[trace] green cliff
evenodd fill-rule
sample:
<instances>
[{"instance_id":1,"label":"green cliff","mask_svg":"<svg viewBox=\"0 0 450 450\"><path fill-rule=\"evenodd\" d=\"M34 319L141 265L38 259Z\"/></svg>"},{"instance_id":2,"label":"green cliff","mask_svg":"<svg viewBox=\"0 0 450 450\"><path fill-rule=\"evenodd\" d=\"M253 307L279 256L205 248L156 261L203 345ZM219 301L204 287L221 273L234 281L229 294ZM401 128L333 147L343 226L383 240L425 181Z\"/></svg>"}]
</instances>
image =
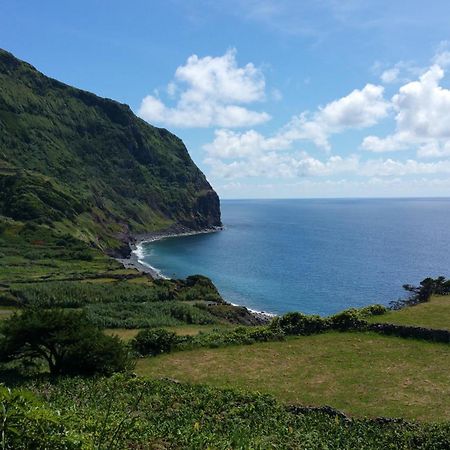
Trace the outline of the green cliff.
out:
<instances>
[{"instance_id":1,"label":"green cliff","mask_svg":"<svg viewBox=\"0 0 450 450\"><path fill-rule=\"evenodd\" d=\"M152 126L135 116L128 106L72 87L45 76L30 65L17 59L9 53L0 49L0 215L19 221L30 221L49 226L59 232L69 233L112 254L126 254L131 235L170 228L198 230L221 225L219 199L203 174L192 161L182 141L166 130Z\"/></svg>"}]
</instances>

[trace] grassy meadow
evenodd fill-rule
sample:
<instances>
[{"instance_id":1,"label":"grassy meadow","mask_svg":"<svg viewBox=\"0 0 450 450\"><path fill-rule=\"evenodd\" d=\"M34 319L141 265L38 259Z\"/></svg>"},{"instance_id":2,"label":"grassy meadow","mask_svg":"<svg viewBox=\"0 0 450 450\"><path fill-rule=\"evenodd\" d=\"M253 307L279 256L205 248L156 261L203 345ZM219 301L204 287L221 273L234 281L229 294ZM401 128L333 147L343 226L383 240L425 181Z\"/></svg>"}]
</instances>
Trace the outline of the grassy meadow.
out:
<instances>
[{"instance_id":1,"label":"grassy meadow","mask_svg":"<svg viewBox=\"0 0 450 450\"><path fill-rule=\"evenodd\" d=\"M450 347L446 344L439 344L410 339L382 336L373 333L329 332L323 334L291 338L283 342L260 343L249 346L237 346L214 349L200 349L138 360L136 371L139 375L152 378L167 377L187 382L207 384L215 387L237 388L271 394L284 403L308 405L330 405L352 415L374 417L379 416L400 417L430 421L450 420L450 387L448 369L450 365Z\"/></svg>"},{"instance_id":2,"label":"grassy meadow","mask_svg":"<svg viewBox=\"0 0 450 450\"><path fill-rule=\"evenodd\" d=\"M180 336L194 336L200 333L208 333L217 330L223 330L230 329L233 325L222 324L218 324L214 325L183 325L163 327L167 330L175 333ZM135 337L141 329L112 328L103 330L105 333L111 335L115 335L125 341L129 341ZM0 312L1 315L1 309Z\"/></svg>"},{"instance_id":3,"label":"grassy meadow","mask_svg":"<svg viewBox=\"0 0 450 450\"><path fill-rule=\"evenodd\" d=\"M450 330L450 296L440 296L434 295L426 302L398 310L390 311L380 316L372 316L367 318L368 322L377 323L383 322L404 325L417 326L438 329L443 329Z\"/></svg>"}]
</instances>

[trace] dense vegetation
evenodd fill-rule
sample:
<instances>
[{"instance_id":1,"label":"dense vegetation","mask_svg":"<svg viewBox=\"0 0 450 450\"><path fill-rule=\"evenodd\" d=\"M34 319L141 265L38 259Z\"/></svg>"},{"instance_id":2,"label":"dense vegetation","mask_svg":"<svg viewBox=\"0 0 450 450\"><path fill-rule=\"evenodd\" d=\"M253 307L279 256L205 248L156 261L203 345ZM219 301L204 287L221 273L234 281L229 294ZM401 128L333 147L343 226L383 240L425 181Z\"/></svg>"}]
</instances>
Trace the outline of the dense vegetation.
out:
<instances>
[{"instance_id":1,"label":"dense vegetation","mask_svg":"<svg viewBox=\"0 0 450 450\"><path fill-rule=\"evenodd\" d=\"M113 252L120 250L126 252L131 234L182 225L191 229L220 226L219 200L204 176L192 161L182 141L166 130L153 127L136 117L127 106L66 85L43 75L30 65L19 60L6 51L0 51L0 214L18 221L37 221L61 230L69 231L85 241Z\"/></svg>"},{"instance_id":2,"label":"dense vegetation","mask_svg":"<svg viewBox=\"0 0 450 450\"><path fill-rule=\"evenodd\" d=\"M109 379L62 379L55 383L39 382L27 385L38 396L34 402L44 402L34 409L29 406L31 401L9 400L9 410L16 412L3 426L7 428L26 426L30 434L7 434L6 448L25 449L35 448L168 449L265 449L269 448L288 449L440 449L448 448L450 431L447 424L423 424L384 420L350 419L335 413L330 409L287 408L269 396L176 383L169 381L154 381L116 376ZM54 446L42 444L59 437L59 444ZM40 427L44 434L37 433ZM3 394L2 400L10 394ZM46 413L38 415L41 409Z\"/></svg>"}]
</instances>

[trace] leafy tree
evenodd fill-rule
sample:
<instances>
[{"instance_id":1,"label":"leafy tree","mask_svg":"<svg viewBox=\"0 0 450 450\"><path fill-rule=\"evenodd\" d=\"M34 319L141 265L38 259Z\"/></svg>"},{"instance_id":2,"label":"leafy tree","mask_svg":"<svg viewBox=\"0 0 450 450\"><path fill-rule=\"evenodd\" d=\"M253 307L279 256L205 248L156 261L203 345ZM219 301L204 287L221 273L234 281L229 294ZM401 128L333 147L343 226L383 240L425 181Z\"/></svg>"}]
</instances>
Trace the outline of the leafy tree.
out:
<instances>
[{"instance_id":1,"label":"leafy tree","mask_svg":"<svg viewBox=\"0 0 450 450\"><path fill-rule=\"evenodd\" d=\"M444 276L440 276L435 279L428 277L420 282L419 286L416 286L404 283L403 288L410 293L409 297L405 299L400 299L391 303L390 305L391 309L400 309L406 306L409 306L428 301L432 295L436 294L441 295L446 295L450 294L450 280L447 280Z\"/></svg>"},{"instance_id":2,"label":"leafy tree","mask_svg":"<svg viewBox=\"0 0 450 450\"><path fill-rule=\"evenodd\" d=\"M105 335L97 328L88 322L85 313L60 310L48 310L26 309L21 313L16 314L5 320L1 328L3 336L0 342L0 361L6 362L17 360L45 360L52 375L67 374L91 375L96 373L105 374L126 370L129 366L129 361L128 353L123 343L117 338Z\"/></svg>"}]
</instances>

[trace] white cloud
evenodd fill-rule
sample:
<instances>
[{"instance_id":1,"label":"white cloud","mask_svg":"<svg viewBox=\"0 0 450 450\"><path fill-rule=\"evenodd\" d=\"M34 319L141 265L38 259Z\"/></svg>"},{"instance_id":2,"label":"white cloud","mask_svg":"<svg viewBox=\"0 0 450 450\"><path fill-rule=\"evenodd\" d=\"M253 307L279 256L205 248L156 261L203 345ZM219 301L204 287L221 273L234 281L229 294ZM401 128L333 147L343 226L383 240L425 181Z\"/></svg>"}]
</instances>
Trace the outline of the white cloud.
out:
<instances>
[{"instance_id":1,"label":"white cloud","mask_svg":"<svg viewBox=\"0 0 450 450\"><path fill-rule=\"evenodd\" d=\"M211 168L214 176L231 179L249 177L290 178L308 176L333 176L339 173L356 173L360 166L359 159L355 156L344 157L338 156L331 156L324 160L317 159L304 152L293 152L292 148L295 142L303 140L312 141L317 146L328 150L330 146L328 139L330 135L349 129L369 127L387 115L389 105L383 98L383 87L369 84L360 90L356 89L349 94L320 108L314 113L305 112L292 118L290 122L269 138L254 130L240 132L224 129L216 130L214 140L203 147L207 154L205 161Z\"/></svg>"},{"instance_id":2,"label":"white cloud","mask_svg":"<svg viewBox=\"0 0 450 450\"><path fill-rule=\"evenodd\" d=\"M440 178L418 177L405 179L399 177L389 178L377 176L363 179L343 178L332 179L312 178L304 178L274 183L229 182L223 185L219 184L215 186L221 195L231 198L253 197L258 198L287 198L316 197L320 198L329 197L333 198L340 197L400 197L398 196L409 197L413 196L417 197L441 195L447 196L450 188L450 178L445 176Z\"/></svg>"},{"instance_id":3,"label":"white cloud","mask_svg":"<svg viewBox=\"0 0 450 450\"><path fill-rule=\"evenodd\" d=\"M319 147L329 150L330 146L328 139L330 135L342 132L348 129L359 129L369 127L374 125L388 114L389 107L389 103L384 100L383 95L384 87L371 84L367 84L362 90L356 89L346 96L331 102L321 108L311 117L308 113L304 113L292 119L283 132L286 138L293 141L302 139L311 140Z\"/></svg>"},{"instance_id":4,"label":"white cloud","mask_svg":"<svg viewBox=\"0 0 450 450\"><path fill-rule=\"evenodd\" d=\"M324 176L347 172L355 172L358 162L356 157L343 158L339 156L333 156L323 161L318 160L303 152L296 155L282 154L275 152L268 152L259 154L244 160L236 160L228 163L214 158L208 158L205 162L211 166L213 175L223 178L232 179L254 177L283 178L291 178L309 176Z\"/></svg>"},{"instance_id":5,"label":"white cloud","mask_svg":"<svg viewBox=\"0 0 450 450\"><path fill-rule=\"evenodd\" d=\"M243 157L269 151L289 150L295 142L303 140L312 141L318 147L329 150L330 146L328 139L330 135L342 132L348 129L369 127L373 125L387 114L389 105L383 98L383 87L368 84L361 90L355 90L346 96L329 103L313 114L306 112L294 117L283 127L271 137L266 137L254 130L250 130L243 132L237 132L223 129L215 131L215 138L213 142L207 144L203 147L210 157L220 158Z\"/></svg>"},{"instance_id":6,"label":"white cloud","mask_svg":"<svg viewBox=\"0 0 450 450\"><path fill-rule=\"evenodd\" d=\"M380 159L377 160L369 160L361 164L358 169L358 174L365 176L392 177L392 176L401 177L411 175L425 175L446 174L450 173L450 160L444 160L431 163L419 162L411 159L404 161L389 159L384 160Z\"/></svg>"},{"instance_id":7,"label":"white cloud","mask_svg":"<svg viewBox=\"0 0 450 450\"><path fill-rule=\"evenodd\" d=\"M363 149L378 153L394 151L403 150L408 148L409 133L397 132L399 133L382 138L375 136L369 136L365 137L361 145Z\"/></svg>"},{"instance_id":8,"label":"white cloud","mask_svg":"<svg viewBox=\"0 0 450 450\"><path fill-rule=\"evenodd\" d=\"M383 178L394 177L402 177L416 175L427 176L441 174L450 174L450 160L444 160L433 162L422 162L411 159L404 161L390 159L375 159L363 161L356 155L351 155L347 157L337 156L332 156L322 160L315 158L304 152L293 155L270 152L264 154L260 154L244 159L227 162L209 157L205 162L211 166L213 175L222 178L235 180L236 179L254 177L265 177L277 179L283 178L322 177L333 177L344 174L360 177L379 177Z\"/></svg>"},{"instance_id":9,"label":"white cloud","mask_svg":"<svg viewBox=\"0 0 450 450\"><path fill-rule=\"evenodd\" d=\"M433 158L450 157L450 141L439 143L441 142L433 141L424 144L418 148L417 154L419 158Z\"/></svg>"},{"instance_id":10,"label":"white cloud","mask_svg":"<svg viewBox=\"0 0 450 450\"><path fill-rule=\"evenodd\" d=\"M432 60L433 63L440 66L441 67L448 67L450 64L450 42L448 41L441 41L437 48L436 52Z\"/></svg>"},{"instance_id":11,"label":"white cloud","mask_svg":"<svg viewBox=\"0 0 450 450\"><path fill-rule=\"evenodd\" d=\"M383 71L383 72L380 77L381 81L386 84L393 83L397 81L400 73L400 71L399 67L394 67Z\"/></svg>"},{"instance_id":12,"label":"white cloud","mask_svg":"<svg viewBox=\"0 0 450 450\"><path fill-rule=\"evenodd\" d=\"M286 138L282 134L278 134L272 137L267 138L254 130L250 130L240 133L224 129L215 130L215 137L213 142L203 145L204 149L210 157L226 159L235 157L240 158L255 155L269 151L276 151L289 149L293 141Z\"/></svg>"},{"instance_id":13,"label":"white cloud","mask_svg":"<svg viewBox=\"0 0 450 450\"><path fill-rule=\"evenodd\" d=\"M379 75L380 79L383 84L406 83L410 81L420 75L424 70L424 68L419 66L412 61L400 61L390 67L383 63L378 61L373 65L372 70L373 73Z\"/></svg>"},{"instance_id":14,"label":"white cloud","mask_svg":"<svg viewBox=\"0 0 450 450\"><path fill-rule=\"evenodd\" d=\"M271 118L269 114L248 109L242 105L258 102L265 99L265 81L262 71L251 63L239 68L236 59L236 50L230 49L223 56L215 57L208 56L201 58L196 55L190 56L185 65L181 66L176 69L174 80L169 83L167 90L171 97L177 96L176 105L172 107L168 106L157 96L149 95L143 99L138 114L147 121L180 127L208 127L212 126L227 127L234 127L253 126L267 121Z\"/></svg>"},{"instance_id":15,"label":"white cloud","mask_svg":"<svg viewBox=\"0 0 450 450\"><path fill-rule=\"evenodd\" d=\"M417 80L403 85L392 99L392 105L395 111L396 132L383 138L375 136L367 136L362 143L362 148L375 152L392 151L414 148L419 148L419 156L443 156L442 148L447 148L447 142L450 138L450 90L440 86L440 82L444 76L444 69L435 63Z\"/></svg>"}]
</instances>

